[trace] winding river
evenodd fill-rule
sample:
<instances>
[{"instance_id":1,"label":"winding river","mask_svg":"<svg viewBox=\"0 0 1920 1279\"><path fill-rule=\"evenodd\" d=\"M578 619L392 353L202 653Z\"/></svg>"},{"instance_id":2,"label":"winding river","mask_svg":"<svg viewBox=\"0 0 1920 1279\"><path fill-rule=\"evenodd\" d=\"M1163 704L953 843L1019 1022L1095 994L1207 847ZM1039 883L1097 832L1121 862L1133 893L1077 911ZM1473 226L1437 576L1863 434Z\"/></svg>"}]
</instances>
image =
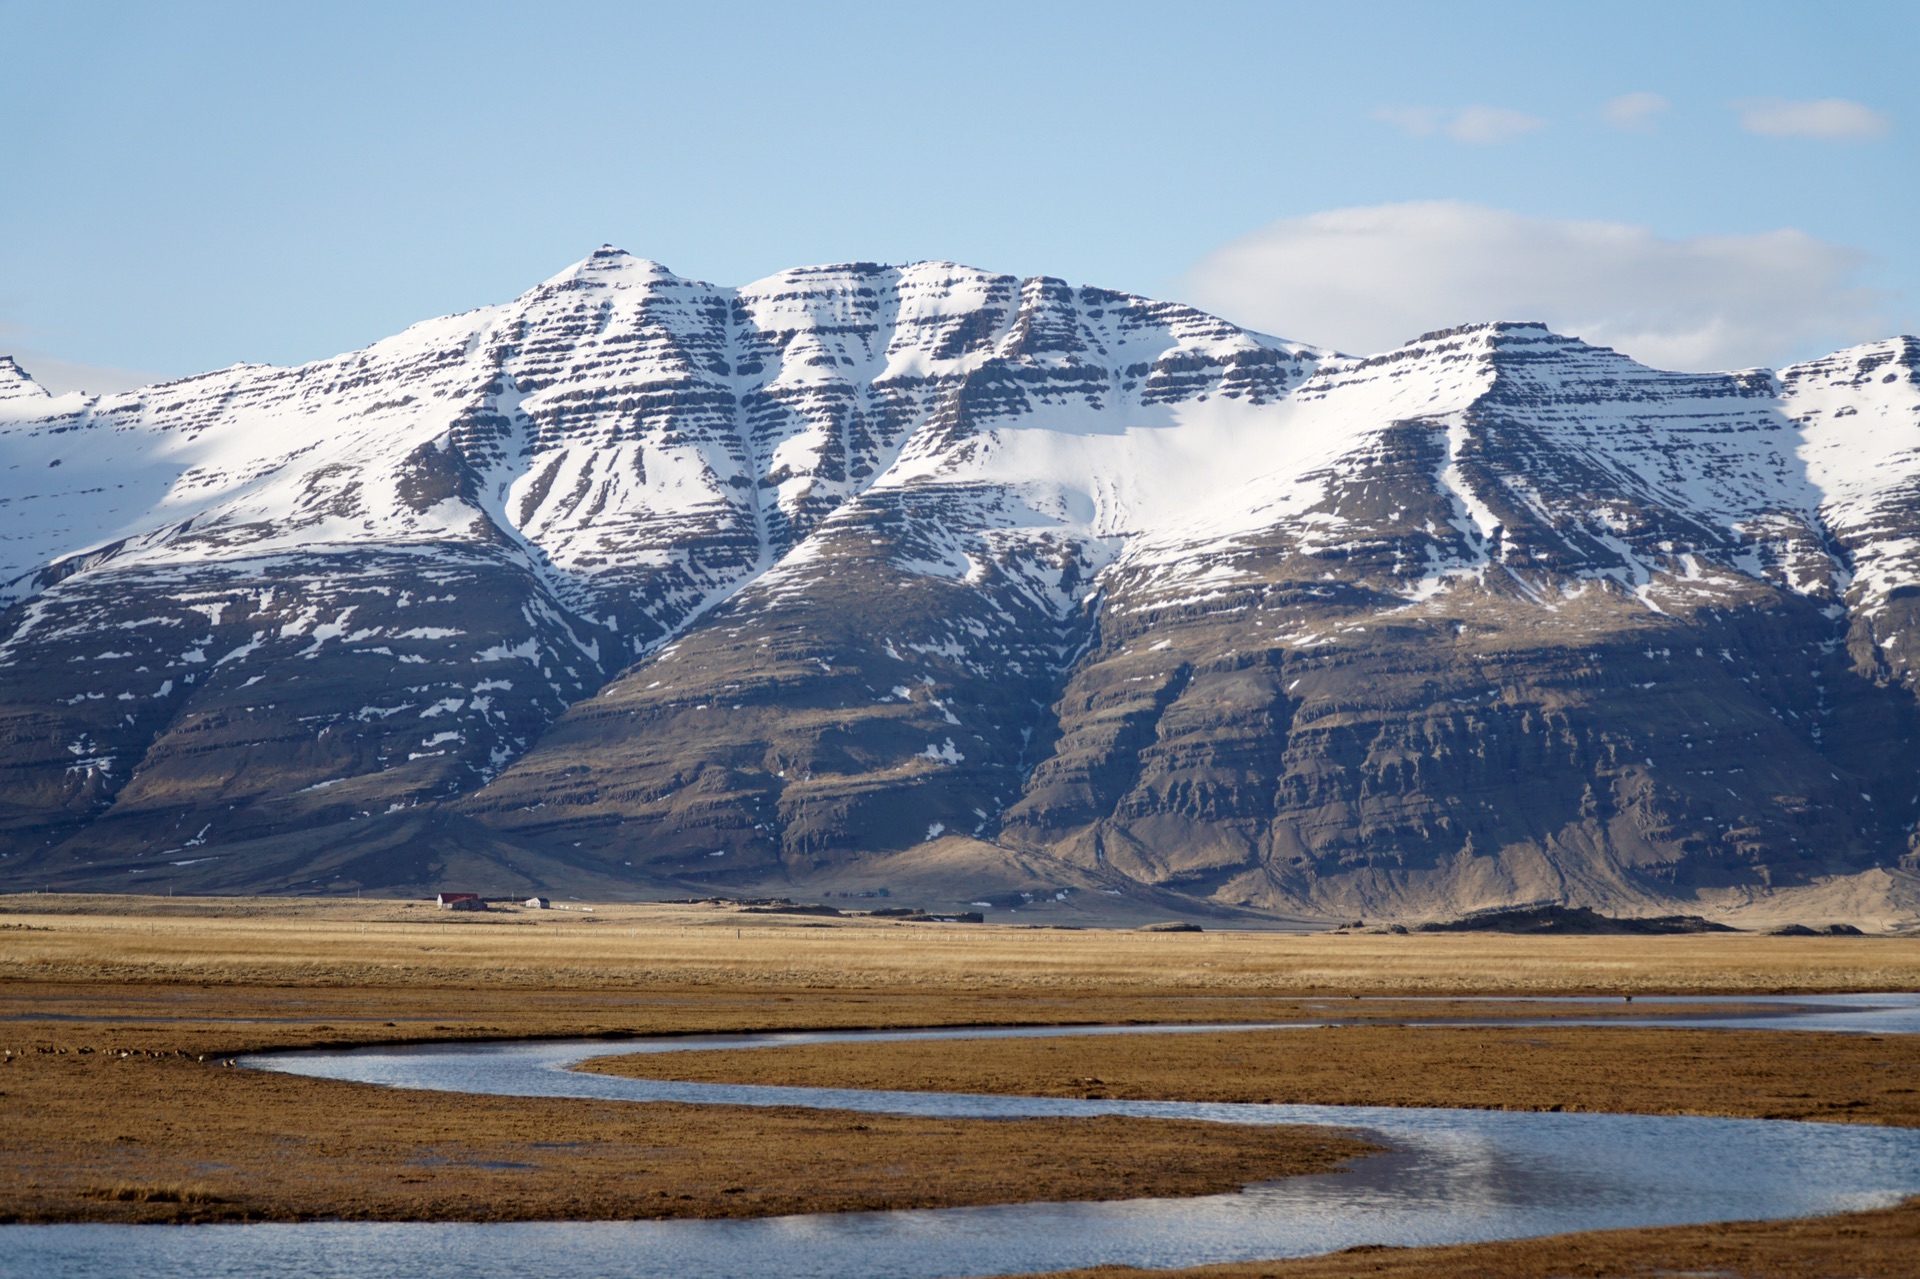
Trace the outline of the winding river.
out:
<instances>
[{"instance_id":1,"label":"winding river","mask_svg":"<svg viewBox=\"0 0 1920 1279\"><path fill-rule=\"evenodd\" d=\"M1520 1237L1580 1230L1816 1215L1886 1205L1920 1191L1920 1131L1870 1126L1666 1116L1094 1100L690 1084L580 1073L570 1068L593 1055L822 1042L1271 1029L1239 1025L834 1032L451 1044L266 1054L243 1060L248 1067L393 1086L469 1093L841 1109L956 1118L1115 1114L1249 1124L1327 1124L1360 1129L1393 1148L1338 1173L1295 1178L1213 1197L796 1216L749 1220L518 1224L326 1223L187 1227L17 1226L0 1228L0 1275L89 1276L112 1270L158 1279L267 1275L444 1277L579 1274L635 1279L771 1274L867 1279L1001 1274L1113 1263L1159 1268L1319 1253L1360 1244L1424 1245ZM1659 1019L1661 1024L1893 1034L1920 1034L1920 995L1729 999L1726 1013Z\"/></svg>"}]
</instances>

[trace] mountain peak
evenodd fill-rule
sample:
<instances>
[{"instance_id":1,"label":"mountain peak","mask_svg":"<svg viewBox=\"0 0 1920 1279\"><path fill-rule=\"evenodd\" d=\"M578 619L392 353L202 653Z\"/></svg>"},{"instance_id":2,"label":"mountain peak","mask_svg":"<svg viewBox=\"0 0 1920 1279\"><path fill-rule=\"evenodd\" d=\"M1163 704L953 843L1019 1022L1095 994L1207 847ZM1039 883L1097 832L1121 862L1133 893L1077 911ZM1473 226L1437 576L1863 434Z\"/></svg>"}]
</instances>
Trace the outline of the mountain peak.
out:
<instances>
[{"instance_id":1,"label":"mountain peak","mask_svg":"<svg viewBox=\"0 0 1920 1279\"><path fill-rule=\"evenodd\" d=\"M12 357L0 355L0 401L20 399L44 399L50 397L50 393L36 382Z\"/></svg>"},{"instance_id":2,"label":"mountain peak","mask_svg":"<svg viewBox=\"0 0 1920 1279\"><path fill-rule=\"evenodd\" d=\"M589 281L610 282L615 279L670 280L678 278L671 270L659 262L636 256L611 244L603 244L587 257L575 263L543 282L543 287Z\"/></svg>"},{"instance_id":3,"label":"mountain peak","mask_svg":"<svg viewBox=\"0 0 1920 1279\"><path fill-rule=\"evenodd\" d=\"M1454 326L1421 334L1406 344L1413 345L1482 337L1497 342L1503 339L1537 340L1543 338L1570 340L1554 332L1542 321L1484 321Z\"/></svg>"}]
</instances>

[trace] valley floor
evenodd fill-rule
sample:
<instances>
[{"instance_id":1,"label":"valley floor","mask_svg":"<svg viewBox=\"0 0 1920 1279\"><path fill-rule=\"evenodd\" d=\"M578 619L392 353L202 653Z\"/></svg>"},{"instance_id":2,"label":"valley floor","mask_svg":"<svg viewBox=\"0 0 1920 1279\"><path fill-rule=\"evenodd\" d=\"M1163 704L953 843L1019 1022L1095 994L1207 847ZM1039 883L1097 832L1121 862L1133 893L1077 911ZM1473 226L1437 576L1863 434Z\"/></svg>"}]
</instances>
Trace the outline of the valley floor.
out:
<instances>
[{"instance_id":1,"label":"valley floor","mask_svg":"<svg viewBox=\"0 0 1920 1279\"><path fill-rule=\"evenodd\" d=\"M400 902L0 897L0 1147L0 1215L10 1220L517 1219L753 1215L895 1206L1196 1194L1329 1166L1364 1149L1342 1134L1125 1119L972 1121L411 1093L225 1067L234 1053L268 1048L443 1039L901 1025L1357 1019L1340 1029L1141 1038L871 1045L688 1054L647 1064L681 1077L1081 1095L1684 1112L1920 1125L1920 1043L1908 1039L1621 1027L1407 1028L1395 1020L1446 1012L1446 1004L1394 1002L1391 995L1720 993L1920 988L1920 940L1873 938L1560 938L1078 932L760 915L700 904L458 915ZM1912 1274L1920 1269L1920 1208L1806 1222L1612 1233L1456 1249L1376 1251L1207 1272L1232 1276L1637 1274L1665 1270L1777 1276ZM1620 1000L1603 1006L1625 1017L1648 1011Z\"/></svg>"}]
</instances>

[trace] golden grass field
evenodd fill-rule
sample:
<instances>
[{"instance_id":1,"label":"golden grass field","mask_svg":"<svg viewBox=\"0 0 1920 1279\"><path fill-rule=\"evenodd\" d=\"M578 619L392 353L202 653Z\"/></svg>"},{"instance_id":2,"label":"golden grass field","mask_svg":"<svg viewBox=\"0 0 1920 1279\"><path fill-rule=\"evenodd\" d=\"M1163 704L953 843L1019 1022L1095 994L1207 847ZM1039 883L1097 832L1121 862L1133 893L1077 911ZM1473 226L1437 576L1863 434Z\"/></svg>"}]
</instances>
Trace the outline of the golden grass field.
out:
<instances>
[{"instance_id":1,"label":"golden grass field","mask_svg":"<svg viewBox=\"0 0 1920 1279\"><path fill-rule=\"evenodd\" d=\"M510 909L470 915L436 910L430 904L332 899L175 899L21 895L0 900L0 979L377 985L474 984L492 987L800 989L1048 994L1293 996L1302 994L1723 993L1912 989L1920 986L1920 938L1844 937L1782 938L1737 934L1630 937L1544 937L1247 932L1164 933L936 924L755 914L708 906L597 905L593 913Z\"/></svg>"},{"instance_id":2,"label":"golden grass field","mask_svg":"<svg viewBox=\"0 0 1920 1279\"><path fill-rule=\"evenodd\" d=\"M1689 1114L1920 1126L1920 1037L1734 1031L1626 1026L1603 1031L1572 1026L1481 1027L1330 1024L1311 1029L1204 1032L1164 1036L1065 1036L1030 1039L807 1044L755 1049L614 1055L595 1058L582 1068L605 1074L717 1083L1206 1102L1439 1107Z\"/></svg>"},{"instance_id":3,"label":"golden grass field","mask_svg":"<svg viewBox=\"0 0 1920 1279\"><path fill-rule=\"evenodd\" d=\"M1387 1104L1557 1105L1915 1123L1916 1048L1851 1041L1823 1050L1816 1036L1554 1027L1523 1032L1411 1029L1396 1021L1450 1010L1391 998L1503 994L1736 994L1920 989L1920 938L1602 937L1080 931L754 914L713 905L596 905L593 912L502 910L467 916L398 901L0 896L0 1106L31 1121L0 1125L0 1217L16 1220L461 1219L753 1214L899 1205L1199 1192L1324 1165L1353 1151L1336 1133L1244 1137L1142 1121L1078 1132L1022 1120L964 1133L952 1123L832 1114L438 1096L224 1068L226 1056L252 1049L448 1038L901 1025L1366 1019L1315 1049L1300 1039L1264 1044L1261 1067L1209 1037L955 1046L943 1054L878 1044L835 1057L778 1050L761 1059L689 1054L685 1077L786 1070L795 1081L835 1067L865 1084L1131 1095L1279 1096ZM1218 1271L1236 1276L1547 1276L1703 1272L1799 1279L1841 1273L1885 1279L1920 1274L1920 1206L1803 1223L1628 1232L1462 1249L1395 1250ZM1603 1009L1638 1016L1649 1007L1618 1000Z\"/></svg>"}]
</instances>

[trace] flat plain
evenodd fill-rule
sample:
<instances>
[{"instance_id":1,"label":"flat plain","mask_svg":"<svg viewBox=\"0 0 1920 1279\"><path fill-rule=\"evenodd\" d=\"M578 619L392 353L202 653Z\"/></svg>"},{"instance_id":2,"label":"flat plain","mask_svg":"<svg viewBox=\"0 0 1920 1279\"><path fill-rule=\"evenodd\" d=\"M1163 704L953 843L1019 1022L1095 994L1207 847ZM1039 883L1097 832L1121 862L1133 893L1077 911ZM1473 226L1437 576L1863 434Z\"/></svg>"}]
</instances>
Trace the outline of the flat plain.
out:
<instances>
[{"instance_id":1,"label":"flat plain","mask_svg":"<svg viewBox=\"0 0 1920 1279\"><path fill-rule=\"evenodd\" d=\"M0 898L0 978L251 984L294 981L377 986L451 983L504 988L767 990L771 988L1034 995L1273 998L1306 994L1727 993L1908 989L1920 984L1920 947L1912 939L1869 937L1778 938L1740 933L1620 937L1352 933L1178 932L936 924L748 912L703 904L596 905L592 911L496 909L478 915L437 911L428 903L341 899L174 899L31 894Z\"/></svg>"},{"instance_id":2,"label":"flat plain","mask_svg":"<svg viewBox=\"0 0 1920 1279\"><path fill-rule=\"evenodd\" d=\"M848 1047L680 1054L639 1067L614 1059L595 1068L720 1078L1075 1095L1613 1109L1920 1124L1920 1052L1905 1039L1619 1027L1411 1028L1403 1021L1447 1015L1447 996L1588 994L1614 997L1578 1011L1645 1016L1625 994L1726 995L1920 989L1920 940L1910 938L1606 937L1082 931L766 914L702 903L458 914L398 901L34 896L0 898L0 1103L14 1119L0 1130L0 1217L11 1220L514 1219L745 1215L876 1207L1204 1193L1337 1164L1365 1149L1347 1134L1148 1121L934 1121L837 1113L449 1097L234 1069L221 1064L245 1050L445 1039L841 1027L1341 1020L1329 1030ZM1235 1275L1632 1273L1692 1269L1758 1276L1920 1273L1920 1208L1854 1218L1585 1236L1466 1249L1394 1250L1210 1272ZM1506 1005L1512 1017L1573 1016L1563 1005Z\"/></svg>"}]
</instances>

